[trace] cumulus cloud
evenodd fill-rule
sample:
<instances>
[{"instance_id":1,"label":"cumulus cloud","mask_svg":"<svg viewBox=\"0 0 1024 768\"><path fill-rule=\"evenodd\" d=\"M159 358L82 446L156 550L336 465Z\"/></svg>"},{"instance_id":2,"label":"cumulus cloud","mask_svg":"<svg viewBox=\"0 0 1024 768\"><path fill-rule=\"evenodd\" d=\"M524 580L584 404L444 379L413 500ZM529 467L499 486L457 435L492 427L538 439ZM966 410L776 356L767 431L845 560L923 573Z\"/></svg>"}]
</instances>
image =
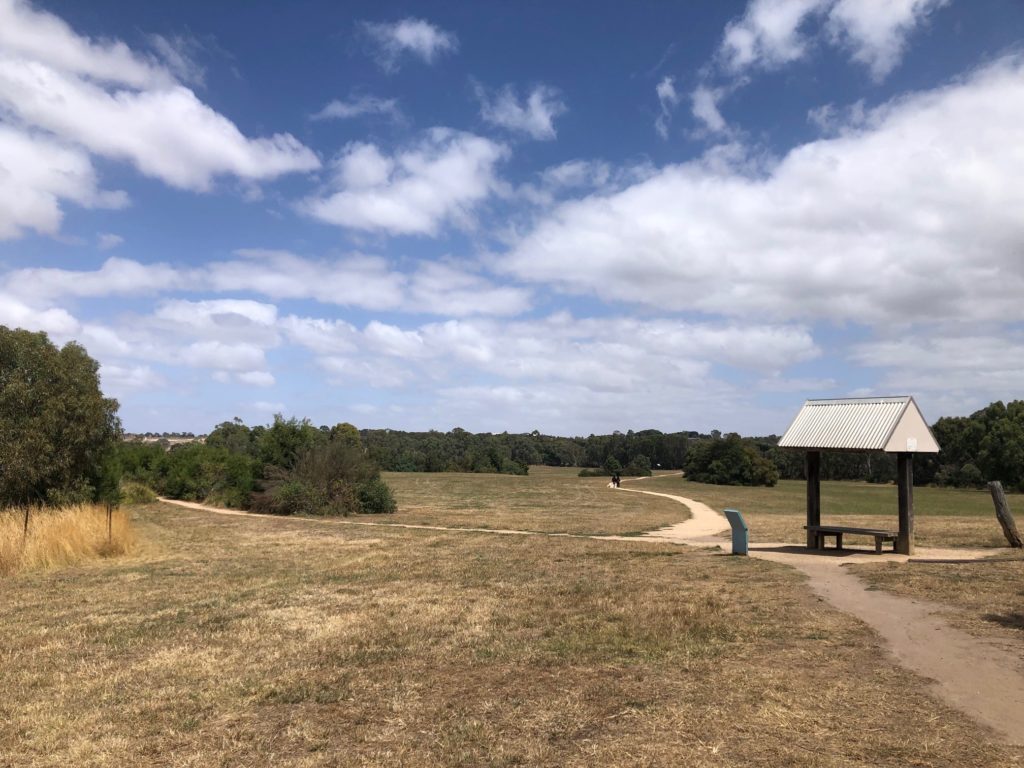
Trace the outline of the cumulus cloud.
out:
<instances>
[{"instance_id":1,"label":"cumulus cloud","mask_svg":"<svg viewBox=\"0 0 1024 768\"><path fill-rule=\"evenodd\" d=\"M409 54L429 64L434 63L441 55L458 51L458 39L454 33L443 30L425 20L409 17L393 23L383 23L363 22L362 28L373 47L377 62L386 71L393 72L399 68L403 58Z\"/></svg>"},{"instance_id":2,"label":"cumulus cloud","mask_svg":"<svg viewBox=\"0 0 1024 768\"><path fill-rule=\"evenodd\" d=\"M347 100L332 100L319 111L311 116L313 120L337 119L345 120L368 115L383 115L395 120L401 119L401 113L396 99L387 99L366 95L352 97Z\"/></svg>"},{"instance_id":3,"label":"cumulus cloud","mask_svg":"<svg viewBox=\"0 0 1024 768\"><path fill-rule=\"evenodd\" d=\"M481 106L480 115L485 122L501 127L513 132L525 134L536 140L553 140L557 135L554 125L554 119L566 112L567 108L556 89L545 85L537 85L521 103L514 88L509 84L492 95L477 83L475 91Z\"/></svg>"},{"instance_id":4,"label":"cumulus cloud","mask_svg":"<svg viewBox=\"0 0 1024 768\"><path fill-rule=\"evenodd\" d=\"M798 147L761 172L697 162L667 167L614 195L595 196L559 205L495 264L520 278L611 299L676 310L688 309L729 315L842 320L874 324L942 317L1022 319L1024 272L1019 211L1024 209L1024 158L1016 138L1024 118L1024 66L1019 58L1007 58L949 86L901 98L868 113L862 125Z\"/></svg>"},{"instance_id":5,"label":"cumulus cloud","mask_svg":"<svg viewBox=\"0 0 1024 768\"><path fill-rule=\"evenodd\" d=\"M937 9L948 4L949 0L751 0L742 16L727 25L717 56L726 69L735 73L750 69L776 69L805 57L812 47L816 36L851 52L853 60L868 67L870 74L877 80L883 79L901 61L908 36Z\"/></svg>"},{"instance_id":6,"label":"cumulus cloud","mask_svg":"<svg viewBox=\"0 0 1024 768\"><path fill-rule=\"evenodd\" d=\"M22 123L37 127L97 154L133 163L139 171L179 188L207 191L217 175L230 175L255 182L295 171L308 171L319 167L318 157L290 134L278 134L269 138L247 139L232 122L203 103L188 88L179 85L158 89L111 92L78 76L60 72L38 62L0 58L0 105Z\"/></svg>"},{"instance_id":7,"label":"cumulus cloud","mask_svg":"<svg viewBox=\"0 0 1024 768\"><path fill-rule=\"evenodd\" d=\"M129 204L125 192L100 190L94 168L87 154L35 133L0 124L0 240L18 237L30 228L41 234L54 234L59 231L63 215L61 201L69 201L88 208L121 208Z\"/></svg>"},{"instance_id":8,"label":"cumulus cloud","mask_svg":"<svg viewBox=\"0 0 1024 768\"><path fill-rule=\"evenodd\" d=\"M497 185L496 166L509 153L503 145L479 136L446 128L433 128L416 144L389 156L374 144L354 143L347 146L333 162L334 177L331 186L320 195L309 197L298 205L299 210L324 222L348 228L397 235L417 235L436 236L445 224L470 225L473 209L491 195Z\"/></svg>"},{"instance_id":9,"label":"cumulus cloud","mask_svg":"<svg viewBox=\"0 0 1024 768\"><path fill-rule=\"evenodd\" d=\"M0 111L8 123L0 127L0 238L18 237L26 228L53 235L59 228L63 200L87 207L121 207L128 203L125 193L100 191L90 157L94 155L130 162L142 173L182 189L208 190L217 177L230 176L255 183L292 172L318 169L318 157L288 133L249 139L228 119L200 101L192 91L177 80L185 61L180 54L173 68L134 51L121 41L94 41L79 35L58 17L16 0L0 0ZM159 47L165 60L175 48L174 42L161 37Z\"/></svg>"},{"instance_id":10,"label":"cumulus cloud","mask_svg":"<svg viewBox=\"0 0 1024 768\"><path fill-rule=\"evenodd\" d=\"M828 14L828 28L834 42L851 50L854 60L867 66L874 80L882 80L897 66L904 54L907 38L914 29L926 21L929 15L939 8L948 4L949 0L838 0Z\"/></svg>"},{"instance_id":11,"label":"cumulus cloud","mask_svg":"<svg viewBox=\"0 0 1024 768\"><path fill-rule=\"evenodd\" d=\"M312 299L323 304L455 316L479 314L515 315L529 308L531 292L523 288L498 285L463 264L425 262L410 273L395 270L386 259L357 253L332 259L307 258L282 250L242 249L235 259L211 262L201 267L177 267L164 263L146 264L118 257L109 258L96 270L28 268L10 271L0 282L0 289L41 306L67 298L156 295L171 291L253 293L275 299ZM272 326L274 306L253 301L232 299L199 301L175 300L161 302L154 315L159 319L191 326L212 322Z\"/></svg>"},{"instance_id":12,"label":"cumulus cloud","mask_svg":"<svg viewBox=\"0 0 1024 768\"><path fill-rule=\"evenodd\" d=\"M60 18L47 12L38 10L22 0L0 0L0 49L9 56L34 61L63 71L97 80L139 88L170 85L174 80L166 70L134 52L122 41L94 41L75 32Z\"/></svg>"},{"instance_id":13,"label":"cumulus cloud","mask_svg":"<svg viewBox=\"0 0 1024 768\"><path fill-rule=\"evenodd\" d=\"M801 28L812 14L823 10L830 0L751 0L742 17L729 23L725 30L719 53L729 71L738 72L750 67L776 68L801 58L806 54L807 42L801 32Z\"/></svg>"}]
</instances>

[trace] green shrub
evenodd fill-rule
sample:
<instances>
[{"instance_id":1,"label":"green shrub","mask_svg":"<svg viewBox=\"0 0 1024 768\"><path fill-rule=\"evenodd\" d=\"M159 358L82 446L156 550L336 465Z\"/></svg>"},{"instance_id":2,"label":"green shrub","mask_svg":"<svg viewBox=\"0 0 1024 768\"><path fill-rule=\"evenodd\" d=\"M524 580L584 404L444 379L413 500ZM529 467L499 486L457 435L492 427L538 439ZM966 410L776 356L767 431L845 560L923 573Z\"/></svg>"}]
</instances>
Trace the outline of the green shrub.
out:
<instances>
[{"instance_id":1,"label":"green shrub","mask_svg":"<svg viewBox=\"0 0 1024 768\"><path fill-rule=\"evenodd\" d=\"M131 481L124 481L121 485L121 491L123 502L127 504L145 504L157 502L157 494L150 488L142 483Z\"/></svg>"},{"instance_id":2,"label":"green shrub","mask_svg":"<svg viewBox=\"0 0 1024 768\"><path fill-rule=\"evenodd\" d=\"M379 477L366 482L359 488L358 497L362 512L368 514L389 514L397 511L397 505L390 487Z\"/></svg>"},{"instance_id":3,"label":"green shrub","mask_svg":"<svg viewBox=\"0 0 1024 768\"><path fill-rule=\"evenodd\" d=\"M774 464L763 456L756 447L742 440L736 433L721 438L708 440L691 445L684 465L687 478L696 482L724 485L773 486L778 482L778 471Z\"/></svg>"}]
</instances>

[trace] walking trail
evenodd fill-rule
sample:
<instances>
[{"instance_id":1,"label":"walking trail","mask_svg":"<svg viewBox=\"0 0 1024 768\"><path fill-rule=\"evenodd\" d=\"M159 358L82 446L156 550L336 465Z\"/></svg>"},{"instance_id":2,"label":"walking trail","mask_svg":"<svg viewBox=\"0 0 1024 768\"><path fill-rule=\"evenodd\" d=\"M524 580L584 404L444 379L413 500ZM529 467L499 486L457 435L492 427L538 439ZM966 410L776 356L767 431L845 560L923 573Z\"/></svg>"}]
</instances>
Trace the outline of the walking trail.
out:
<instances>
[{"instance_id":1,"label":"walking trail","mask_svg":"<svg viewBox=\"0 0 1024 768\"><path fill-rule=\"evenodd\" d=\"M938 616L945 606L872 589L842 566L858 563L906 562L907 555L852 550L813 552L803 547L780 543L750 544L750 556L791 566L805 574L813 591L838 609L864 621L882 637L895 661L928 680L934 692L946 703L994 730L1003 742L1024 745L1024 666L1019 653L970 635L950 625ZM510 535L672 543L700 547L718 547L726 543L721 536L730 528L725 516L702 503L677 495L620 486L619 490L669 498L687 507L692 515L685 521L638 536L604 536L505 529L471 528L310 518L290 518L315 523ZM992 553L982 550L917 548L914 560L981 559ZM163 502L198 510L257 519L276 519L194 503L161 498Z\"/></svg>"}]
</instances>

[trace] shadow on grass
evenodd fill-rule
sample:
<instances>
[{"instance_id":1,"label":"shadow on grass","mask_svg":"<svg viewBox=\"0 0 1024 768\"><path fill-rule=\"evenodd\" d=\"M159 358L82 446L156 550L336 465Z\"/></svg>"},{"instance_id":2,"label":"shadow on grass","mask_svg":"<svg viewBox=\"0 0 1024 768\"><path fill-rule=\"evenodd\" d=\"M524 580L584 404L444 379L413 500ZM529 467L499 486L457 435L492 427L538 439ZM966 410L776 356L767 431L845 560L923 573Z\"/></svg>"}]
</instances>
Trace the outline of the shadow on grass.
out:
<instances>
[{"instance_id":1,"label":"shadow on grass","mask_svg":"<svg viewBox=\"0 0 1024 768\"><path fill-rule=\"evenodd\" d=\"M1018 612L1000 614L991 613L984 616L985 620L996 623L1002 626L1012 629L1024 630L1024 613Z\"/></svg>"}]
</instances>

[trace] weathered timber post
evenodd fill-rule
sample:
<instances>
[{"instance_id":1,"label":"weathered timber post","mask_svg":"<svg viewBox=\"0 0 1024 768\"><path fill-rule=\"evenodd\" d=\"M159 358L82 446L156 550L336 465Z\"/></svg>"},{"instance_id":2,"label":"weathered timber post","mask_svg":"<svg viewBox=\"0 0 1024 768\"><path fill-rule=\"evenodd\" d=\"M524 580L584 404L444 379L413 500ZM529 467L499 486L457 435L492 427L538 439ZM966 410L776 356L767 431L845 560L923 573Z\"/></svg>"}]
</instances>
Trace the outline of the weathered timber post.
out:
<instances>
[{"instance_id":1,"label":"weathered timber post","mask_svg":"<svg viewBox=\"0 0 1024 768\"><path fill-rule=\"evenodd\" d=\"M820 471L821 453L817 451L808 451L806 455L806 474L807 482L806 497L807 505L807 527L819 526L821 515L820 492ZM817 533L808 529L807 534L807 547L812 549L817 547Z\"/></svg>"},{"instance_id":2,"label":"weathered timber post","mask_svg":"<svg viewBox=\"0 0 1024 768\"><path fill-rule=\"evenodd\" d=\"M991 481L988 485L993 501L997 518L1011 547L1016 548L1024 548L1024 541L1018 531L1013 517L1010 510L1000 481Z\"/></svg>"},{"instance_id":3,"label":"weathered timber post","mask_svg":"<svg viewBox=\"0 0 1024 768\"><path fill-rule=\"evenodd\" d=\"M914 536L913 529L914 521L913 498L913 470L912 465L913 457L911 453L898 452L897 470L899 517L899 533L896 548L897 552L907 555L912 555L914 551Z\"/></svg>"}]
</instances>

